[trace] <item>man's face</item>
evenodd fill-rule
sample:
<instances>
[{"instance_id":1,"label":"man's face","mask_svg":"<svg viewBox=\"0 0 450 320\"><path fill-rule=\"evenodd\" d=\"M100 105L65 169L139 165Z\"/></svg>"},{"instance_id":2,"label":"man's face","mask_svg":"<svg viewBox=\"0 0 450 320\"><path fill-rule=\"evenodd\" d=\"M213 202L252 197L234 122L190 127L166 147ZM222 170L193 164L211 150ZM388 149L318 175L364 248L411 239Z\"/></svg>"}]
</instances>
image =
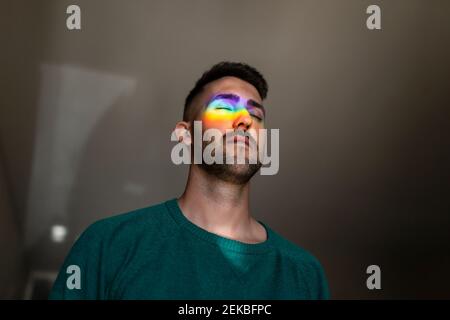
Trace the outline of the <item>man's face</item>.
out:
<instances>
[{"instance_id":1,"label":"man's face","mask_svg":"<svg viewBox=\"0 0 450 320\"><path fill-rule=\"evenodd\" d=\"M240 79L233 77L224 77L208 84L194 102L194 106L198 109L196 119L202 121L203 132L209 129L219 130L222 134L222 148L225 164L206 164L202 162L201 167L206 171L225 181L241 184L245 183L261 168L261 163L258 158L258 135L259 129L263 129L265 113L259 93L252 85ZM237 164L236 160L238 153L245 154L245 164ZM217 144L217 141L204 141L202 152L208 144ZM226 153L227 148L234 150L231 161L230 156ZM258 159L257 163L251 163L250 158Z\"/></svg>"}]
</instances>

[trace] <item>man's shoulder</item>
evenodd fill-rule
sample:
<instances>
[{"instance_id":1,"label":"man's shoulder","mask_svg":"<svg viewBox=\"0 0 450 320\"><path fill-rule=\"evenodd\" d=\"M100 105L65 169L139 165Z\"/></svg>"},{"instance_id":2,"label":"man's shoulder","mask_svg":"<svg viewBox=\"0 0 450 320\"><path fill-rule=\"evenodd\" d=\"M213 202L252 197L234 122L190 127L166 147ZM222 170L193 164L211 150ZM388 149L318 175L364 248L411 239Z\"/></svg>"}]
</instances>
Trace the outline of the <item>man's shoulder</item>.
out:
<instances>
[{"instance_id":1,"label":"man's shoulder","mask_svg":"<svg viewBox=\"0 0 450 320\"><path fill-rule=\"evenodd\" d=\"M274 245L283 259L290 262L291 266L299 272L306 281L310 296L313 299L329 299L329 291L326 276L323 267L317 258L308 251L277 233L271 230Z\"/></svg>"},{"instance_id":2,"label":"man's shoulder","mask_svg":"<svg viewBox=\"0 0 450 320\"><path fill-rule=\"evenodd\" d=\"M152 230L162 230L162 227L168 224L163 220L168 218L167 212L166 201L117 214L98 220L89 225L82 234L82 237L87 238L93 238L100 240L111 237L127 239L134 238L142 233L151 234Z\"/></svg>"},{"instance_id":3,"label":"man's shoulder","mask_svg":"<svg viewBox=\"0 0 450 320\"><path fill-rule=\"evenodd\" d=\"M307 265L311 267L321 269L321 265L318 259L314 255L304 248L300 246L289 240L275 231L271 229L271 235L273 238L272 242L279 253L286 258L291 260L296 263Z\"/></svg>"}]
</instances>

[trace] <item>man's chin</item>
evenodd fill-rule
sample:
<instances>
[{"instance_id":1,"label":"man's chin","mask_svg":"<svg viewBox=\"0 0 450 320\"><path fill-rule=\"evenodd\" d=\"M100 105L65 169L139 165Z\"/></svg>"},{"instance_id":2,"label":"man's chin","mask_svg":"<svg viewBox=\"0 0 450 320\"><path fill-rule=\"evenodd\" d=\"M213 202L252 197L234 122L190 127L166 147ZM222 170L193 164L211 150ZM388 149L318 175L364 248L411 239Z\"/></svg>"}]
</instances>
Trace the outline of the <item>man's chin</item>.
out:
<instances>
[{"instance_id":1,"label":"man's chin","mask_svg":"<svg viewBox=\"0 0 450 320\"><path fill-rule=\"evenodd\" d=\"M249 181L260 168L262 164L217 164L215 163L210 165L203 163L199 165L202 169L211 175L223 181L231 183L240 185L245 184Z\"/></svg>"}]
</instances>

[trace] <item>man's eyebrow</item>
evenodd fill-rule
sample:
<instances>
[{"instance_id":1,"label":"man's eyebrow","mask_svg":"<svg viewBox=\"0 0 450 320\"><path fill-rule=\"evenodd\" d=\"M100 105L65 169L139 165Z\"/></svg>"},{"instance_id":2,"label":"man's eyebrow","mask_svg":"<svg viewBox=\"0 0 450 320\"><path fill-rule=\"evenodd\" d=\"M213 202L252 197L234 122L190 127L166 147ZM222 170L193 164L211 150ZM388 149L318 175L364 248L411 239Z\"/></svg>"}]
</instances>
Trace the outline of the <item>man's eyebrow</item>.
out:
<instances>
[{"instance_id":1,"label":"man's eyebrow","mask_svg":"<svg viewBox=\"0 0 450 320\"><path fill-rule=\"evenodd\" d=\"M263 106L259 103L251 99L250 98L247 102L247 105L256 107L262 110L264 115L265 115L265 110Z\"/></svg>"},{"instance_id":2,"label":"man's eyebrow","mask_svg":"<svg viewBox=\"0 0 450 320\"><path fill-rule=\"evenodd\" d=\"M213 97L213 98L208 101L207 105L208 105L214 101L219 99L230 100L234 102L238 102L240 99L241 98L237 95L229 93L224 93L226 94L218 94L214 96Z\"/></svg>"},{"instance_id":3,"label":"man's eyebrow","mask_svg":"<svg viewBox=\"0 0 450 320\"><path fill-rule=\"evenodd\" d=\"M238 95L230 93L225 93L221 94L214 95L213 98L208 101L207 105L208 105L214 101L220 99L230 100L234 102L239 102L240 98ZM248 99L247 104L248 106L252 106L261 109L264 115L265 115L265 110L262 104L259 103L252 99Z\"/></svg>"}]
</instances>

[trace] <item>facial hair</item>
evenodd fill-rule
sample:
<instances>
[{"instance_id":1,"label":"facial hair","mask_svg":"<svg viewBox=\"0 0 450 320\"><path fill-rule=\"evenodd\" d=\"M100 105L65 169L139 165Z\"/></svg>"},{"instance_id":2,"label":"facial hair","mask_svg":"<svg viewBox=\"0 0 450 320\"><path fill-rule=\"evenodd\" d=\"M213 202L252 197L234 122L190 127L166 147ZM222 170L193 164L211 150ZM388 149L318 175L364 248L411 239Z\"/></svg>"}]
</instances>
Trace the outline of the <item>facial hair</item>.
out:
<instances>
[{"instance_id":1,"label":"facial hair","mask_svg":"<svg viewBox=\"0 0 450 320\"><path fill-rule=\"evenodd\" d=\"M225 156L223 163L216 163L208 164L203 161L199 165L199 167L209 174L223 181L234 184L239 185L243 185L247 183L255 174L261 168L262 164L258 158L256 163L248 163L247 158L244 164L237 164L236 161L237 148L239 148L236 143L233 143L233 148L235 148L235 155L232 164L228 164ZM205 147L211 143L214 143L214 141L203 141L202 146L202 153ZM226 145L226 137L224 134L223 140L224 140L222 145L224 149ZM250 148L245 151L250 153ZM225 155L223 148L222 150L223 155ZM256 143L254 144L255 148L256 148Z\"/></svg>"}]
</instances>

